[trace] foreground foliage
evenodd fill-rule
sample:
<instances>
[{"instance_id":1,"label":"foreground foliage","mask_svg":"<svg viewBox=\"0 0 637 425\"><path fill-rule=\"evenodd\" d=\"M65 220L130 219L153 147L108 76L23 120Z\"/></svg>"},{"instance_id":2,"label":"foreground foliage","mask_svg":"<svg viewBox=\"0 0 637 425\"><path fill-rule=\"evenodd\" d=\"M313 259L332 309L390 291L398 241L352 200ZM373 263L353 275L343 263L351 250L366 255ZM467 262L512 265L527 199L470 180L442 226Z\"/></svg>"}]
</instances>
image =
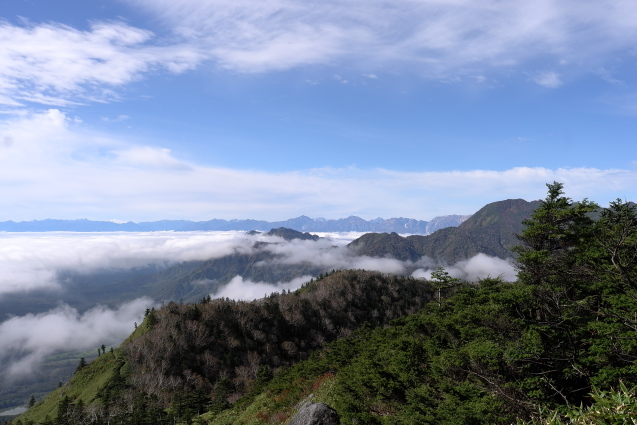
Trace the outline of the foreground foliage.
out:
<instances>
[{"instance_id":1,"label":"foreground foliage","mask_svg":"<svg viewBox=\"0 0 637 425\"><path fill-rule=\"evenodd\" d=\"M577 407L572 407L563 412L558 411L546 412L540 412L540 416L525 424L520 421L519 425L591 425L614 424L637 425L637 388L628 389L622 382L619 389L607 391L594 390L591 396L593 400L593 404L585 407L581 405Z\"/></svg>"}]
</instances>

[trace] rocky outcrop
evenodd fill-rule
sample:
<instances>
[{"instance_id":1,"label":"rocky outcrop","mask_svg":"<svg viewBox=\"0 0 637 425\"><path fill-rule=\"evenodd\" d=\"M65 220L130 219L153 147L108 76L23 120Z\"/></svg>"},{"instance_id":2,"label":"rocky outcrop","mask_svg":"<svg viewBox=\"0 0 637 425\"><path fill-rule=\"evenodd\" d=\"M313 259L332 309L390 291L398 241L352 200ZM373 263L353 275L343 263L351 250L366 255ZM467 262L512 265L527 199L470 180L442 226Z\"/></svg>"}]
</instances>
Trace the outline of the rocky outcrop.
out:
<instances>
[{"instance_id":1,"label":"rocky outcrop","mask_svg":"<svg viewBox=\"0 0 637 425\"><path fill-rule=\"evenodd\" d=\"M336 411L325 404L321 403L305 402L298 412L288 423L288 425L337 425L340 423L338 415Z\"/></svg>"}]
</instances>

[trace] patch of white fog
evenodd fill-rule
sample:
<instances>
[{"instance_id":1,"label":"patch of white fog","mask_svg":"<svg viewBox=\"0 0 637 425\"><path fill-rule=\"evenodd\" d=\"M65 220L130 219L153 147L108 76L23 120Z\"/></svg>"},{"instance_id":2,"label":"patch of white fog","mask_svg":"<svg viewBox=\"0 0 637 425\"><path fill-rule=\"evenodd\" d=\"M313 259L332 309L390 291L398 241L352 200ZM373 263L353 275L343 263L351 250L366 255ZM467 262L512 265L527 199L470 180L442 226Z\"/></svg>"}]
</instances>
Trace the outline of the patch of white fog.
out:
<instances>
[{"instance_id":1,"label":"patch of white fog","mask_svg":"<svg viewBox=\"0 0 637 425\"><path fill-rule=\"evenodd\" d=\"M335 246L343 246L362 236L368 232L357 232L351 231L349 232L311 232L311 234L316 235L322 238L327 239Z\"/></svg>"},{"instance_id":2,"label":"patch of white fog","mask_svg":"<svg viewBox=\"0 0 637 425\"><path fill-rule=\"evenodd\" d=\"M467 281L474 282L486 278L491 277L495 278L499 277L506 281L515 281L517 272L511 260L505 260L495 257L491 257L484 254L480 253L470 259L458 262L450 266L445 266L445 271L447 271L451 277L458 278ZM412 274L413 277L430 279L432 274L439 266L429 259L430 263L425 267L415 270Z\"/></svg>"},{"instance_id":3,"label":"patch of white fog","mask_svg":"<svg viewBox=\"0 0 637 425\"><path fill-rule=\"evenodd\" d=\"M0 412L0 417L3 416L18 415L23 413L28 409L25 407L17 407L12 409L11 409Z\"/></svg>"},{"instance_id":4,"label":"patch of white fog","mask_svg":"<svg viewBox=\"0 0 637 425\"><path fill-rule=\"evenodd\" d=\"M236 300L240 300L249 301L264 297L273 293L283 291L281 290L293 291L299 288L305 283L311 280L313 276L304 276L296 278L288 282L281 282L275 285L264 282L255 282L248 280L244 280L241 276L237 275L226 285L214 295L214 298L228 298Z\"/></svg>"},{"instance_id":5,"label":"patch of white fog","mask_svg":"<svg viewBox=\"0 0 637 425\"><path fill-rule=\"evenodd\" d=\"M9 378L31 374L45 357L58 352L90 349L103 345L118 344L133 331L135 322L141 323L145 309L154 305L154 301L148 298L139 298L123 304L118 309L110 309L103 306L97 306L80 315L76 309L66 305L61 305L55 309L39 314L29 314L19 317L12 317L0 324L0 362Z\"/></svg>"},{"instance_id":6,"label":"patch of white fog","mask_svg":"<svg viewBox=\"0 0 637 425\"><path fill-rule=\"evenodd\" d=\"M286 243L271 244L263 248L281 257L273 261L283 264L292 264L307 263L319 267L330 269L363 269L377 271L385 273L404 273L408 264L399 260L390 258L375 258L356 255L343 244L339 246L333 243L332 239L321 239L317 241L295 239Z\"/></svg>"}]
</instances>

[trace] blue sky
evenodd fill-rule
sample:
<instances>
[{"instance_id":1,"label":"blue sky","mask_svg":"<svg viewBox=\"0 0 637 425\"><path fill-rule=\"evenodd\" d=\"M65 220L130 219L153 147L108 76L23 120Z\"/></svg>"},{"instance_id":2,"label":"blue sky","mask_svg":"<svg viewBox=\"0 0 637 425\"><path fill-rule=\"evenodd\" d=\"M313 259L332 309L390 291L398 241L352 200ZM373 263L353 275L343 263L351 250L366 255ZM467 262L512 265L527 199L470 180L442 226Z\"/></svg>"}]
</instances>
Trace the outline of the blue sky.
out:
<instances>
[{"instance_id":1,"label":"blue sky","mask_svg":"<svg viewBox=\"0 0 637 425\"><path fill-rule=\"evenodd\" d=\"M576 199L587 197L604 205L617 197L636 201L637 161L635 142L637 111L637 3L629 1L369 0L307 2L295 0L131 0L125 1L15 0L0 5L0 220L75 218L129 220L243 218L278 220L301 215L334 218L356 215L366 218L403 216L427 220L441 214L471 214L488 202L509 198L537 199L544 197L547 182L564 181L568 195Z\"/></svg>"}]
</instances>

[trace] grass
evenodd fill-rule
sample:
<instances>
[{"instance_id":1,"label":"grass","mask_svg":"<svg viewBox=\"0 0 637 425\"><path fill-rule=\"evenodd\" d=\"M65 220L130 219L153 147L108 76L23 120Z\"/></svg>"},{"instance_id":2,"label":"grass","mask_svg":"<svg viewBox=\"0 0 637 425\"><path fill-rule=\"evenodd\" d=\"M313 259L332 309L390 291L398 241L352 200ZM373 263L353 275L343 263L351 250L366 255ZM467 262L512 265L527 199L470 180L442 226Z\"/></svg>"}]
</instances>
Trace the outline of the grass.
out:
<instances>
[{"instance_id":1,"label":"grass","mask_svg":"<svg viewBox=\"0 0 637 425\"><path fill-rule=\"evenodd\" d=\"M56 417L59 403L67 395L72 402L82 400L87 406L95 400L99 391L106 383L112 375L115 369L121 364L117 359L118 351L116 350L112 353L107 353L97 358L81 370L77 371L68 383L50 393L46 398L38 402L26 412L19 417L22 422L31 421L36 423L45 421L47 417L52 419Z\"/></svg>"},{"instance_id":2,"label":"grass","mask_svg":"<svg viewBox=\"0 0 637 425\"><path fill-rule=\"evenodd\" d=\"M305 385L305 391L285 391L275 394L267 390L254 398L250 404L246 405L241 404L237 407L222 412L216 415L209 413L204 414L197 418L195 423L209 425L248 425L281 424L287 423L294 415L303 401L308 400L317 403L323 403L333 407L337 398L334 389L338 378L332 374L325 374Z\"/></svg>"}]
</instances>

